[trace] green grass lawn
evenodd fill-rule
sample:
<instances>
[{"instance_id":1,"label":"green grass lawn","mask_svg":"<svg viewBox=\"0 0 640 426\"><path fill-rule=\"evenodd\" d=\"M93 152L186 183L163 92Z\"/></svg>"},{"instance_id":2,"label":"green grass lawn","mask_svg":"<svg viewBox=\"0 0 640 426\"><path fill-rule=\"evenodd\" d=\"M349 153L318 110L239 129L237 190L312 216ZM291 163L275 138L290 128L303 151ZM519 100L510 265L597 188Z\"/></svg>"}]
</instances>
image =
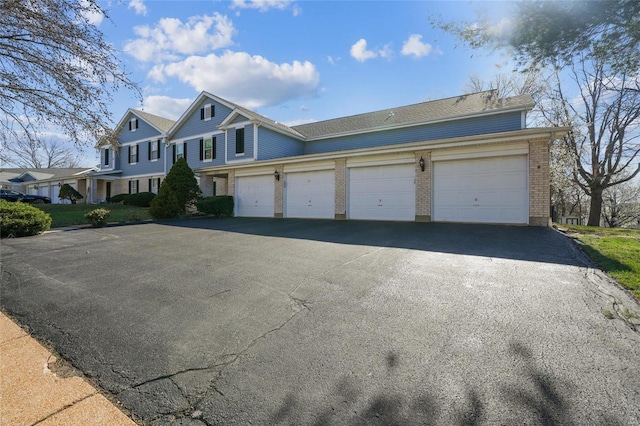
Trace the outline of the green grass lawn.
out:
<instances>
[{"instance_id":1,"label":"green grass lawn","mask_svg":"<svg viewBox=\"0 0 640 426\"><path fill-rule=\"evenodd\" d=\"M52 216L52 223L51 228L56 228L74 225L87 224L90 222L84 217L84 214L98 208L103 208L111 211L108 222L129 222L149 219L151 218L148 212L148 208L144 208L118 204L104 204L100 205L84 204L34 204L34 206L39 208Z\"/></svg>"},{"instance_id":2,"label":"green grass lawn","mask_svg":"<svg viewBox=\"0 0 640 426\"><path fill-rule=\"evenodd\" d=\"M633 293L640 300L640 230L620 228L604 228L568 225L559 225L559 227L568 229L568 235L576 238L583 243L582 249L600 268L608 273L622 285Z\"/></svg>"}]
</instances>

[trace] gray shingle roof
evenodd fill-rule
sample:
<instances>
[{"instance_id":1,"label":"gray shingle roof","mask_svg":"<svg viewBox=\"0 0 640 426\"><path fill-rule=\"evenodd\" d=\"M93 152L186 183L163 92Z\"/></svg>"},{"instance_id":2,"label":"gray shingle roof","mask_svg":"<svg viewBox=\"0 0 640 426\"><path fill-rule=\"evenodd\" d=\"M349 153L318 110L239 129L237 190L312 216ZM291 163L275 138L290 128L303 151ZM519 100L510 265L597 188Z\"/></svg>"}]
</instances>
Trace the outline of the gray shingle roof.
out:
<instances>
[{"instance_id":1,"label":"gray shingle roof","mask_svg":"<svg viewBox=\"0 0 640 426\"><path fill-rule=\"evenodd\" d=\"M163 132L166 132L174 125L175 121L162 117L151 114L144 111L138 110L132 110L134 113L146 121L159 129Z\"/></svg>"},{"instance_id":2,"label":"gray shingle roof","mask_svg":"<svg viewBox=\"0 0 640 426\"><path fill-rule=\"evenodd\" d=\"M400 126L432 122L492 112L510 108L526 110L533 107L533 100L530 95L522 95L509 98L499 99L495 90L488 91L393 108L367 113L290 127L295 131L310 139L361 131L396 127Z\"/></svg>"},{"instance_id":3,"label":"gray shingle roof","mask_svg":"<svg viewBox=\"0 0 640 426\"><path fill-rule=\"evenodd\" d=\"M38 180L58 179L63 178L69 178L80 172L93 170L91 167L86 167L82 168L4 168L0 169L0 178L3 181L9 181L9 179L14 179L26 172L30 172L28 173Z\"/></svg>"}]
</instances>

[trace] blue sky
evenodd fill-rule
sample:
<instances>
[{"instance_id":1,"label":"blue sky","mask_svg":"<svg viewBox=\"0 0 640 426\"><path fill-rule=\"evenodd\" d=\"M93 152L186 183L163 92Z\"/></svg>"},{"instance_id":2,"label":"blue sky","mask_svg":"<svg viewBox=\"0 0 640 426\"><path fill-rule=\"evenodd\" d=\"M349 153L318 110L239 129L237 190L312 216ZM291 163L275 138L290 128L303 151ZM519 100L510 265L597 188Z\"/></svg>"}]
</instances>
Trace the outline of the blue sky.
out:
<instances>
[{"instance_id":1,"label":"blue sky","mask_svg":"<svg viewBox=\"0 0 640 426\"><path fill-rule=\"evenodd\" d=\"M303 1L273 0L193 1L123 0L119 2L100 2L111 18L95 22L115 49L126 70L143 89L144 100L141 106L130 93L118 93L111 110L117 122L130 106L175 120L203 89L252 109L274 120L291 125L355 114L462 94L471 73L489 79L497 73L511 70L503 54L469 50L447 33L431 27L429 18L441 16L446 21L473 19L478 8L487 9L498 25L507 13L511 2L430 1Z\"/></svg>"}]
</instances>

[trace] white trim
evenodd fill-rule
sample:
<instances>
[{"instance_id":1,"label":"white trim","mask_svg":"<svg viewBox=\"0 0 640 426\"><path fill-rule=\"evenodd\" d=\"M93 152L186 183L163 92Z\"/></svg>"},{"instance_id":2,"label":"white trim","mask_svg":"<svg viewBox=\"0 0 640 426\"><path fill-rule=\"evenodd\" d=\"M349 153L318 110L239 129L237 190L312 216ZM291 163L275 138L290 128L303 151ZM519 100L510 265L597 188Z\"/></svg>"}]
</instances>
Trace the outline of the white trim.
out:
<instances>
[{"instance_id":1,"label":"white trim","mask_svg":"<svg viewBox=\"0 0 640 426\"><path fill-rule=\"evenodd\" d=\"M142 174L134 175L130 175L122 177L115 179L116 180L129 180L141 178L157 177L161 177L164 178L164 177L161 172L155 172L151 173Z\"/></svg>"},{"instance_id":2,"label":"white trim","mask_svg":"<svg viewBox=\"0 0 640 426\"><path fill-rule=\"evenodd\" d=\"M250 122L251 121L251 117L247 117L247 115L242 112L237 108L232 108L232 110L218 126L218 128L223 128L232 127L238 124L239 123L232 124L231 122L237 118L235 117L241 116L245 118Z\"/></svg>"},{"instance_id":3,"label":"white trim","mask_svg":"<svg viewBox=\"0 0 640 426\"><path fill-rule=\"evenodd\" d=\"M289 165L284 167L283 173L296 173L303 172L314 171L335 170L335 161L331 161L329 162L315 163L304 165Z\"/></svg>"},{"instance_id":4,"label":"white trim","mask_svg":"<svg viewBox=\"0 0 640 426\"><path fill-rule=\"evenodd\" d=\"M522 111L521 114L521 128L524 129L526 128L526 117L527 111Z\"/></svg>"},{"instance_id":5,"label":"white trim","mask_svg":"<svg viewBox=\"0 0 640 426\"><path fill-rule=\"evenodd\" d=\"M224 164L228 164L228 131L225 127L224 132L224 138L225 136L224 145Z\"/></svg>"},{"instance_id":6,"label":"white trim","mask_svg":"<svg viewBox=\"0 0 640 426\"><path fill-rule=\"evenodd\" d=\"M133 141L119 143L120 147L123 147L128 146L134 144L139 144L141 143L157 141L157 139L161 139L163 138L158 138L154 136L155 137L149 137Z\"/></svg>"},{"instance_id":7,"label":"white trim","mask_svg":"<svg viewBox=\"0 0 640 426\"><path fill-rule=\"evenodd\" d=\"M494 146L488 145L464 148L460 148L453 150L434 151L431 156L431 161L442 161L464 159L495 157L525 155L529 153L529 146L527 142L522 142L515 144Z\"/></svg>"},{"instance_id":8,"label":"white trim","mask_svg":"<svg viewBox=\"0 0 640 426\"><path fill-rule=\"evenodd\" d=\"M245 152L241 152L243 153L235 153L235 157L240 157L245 156Z\"/></svg>"},{"instance_id":9,"label":"white trim","mask_svg":"<svg viewBox=\"0 0 640 426\"><path fill-rule=\"evenodd\" d=\"M236 123L232 123L227 126L224 127L227 128L237 128L241 127L243 128L247 126L248 125L253 124L252 121L248 120L246 121Z\"/></svg>"},{"instance_id":10,"label":"white trim","mask_svg":"<svg viewBox=\"0 0 640 426\"><path fill-rule=\"evenodd\" d=\"M254 160L258 160L258 128L260 124L257 122L250 122L253 126L253 140L254 144L253 155Z\"/></svg>"},{"instance_id":11,"label":"white trim","mask_svg":"<svg viewBox=\"0 0 640 426\"><path fill-rule=\"evenodd\" d=\"M267 165L278 165L318 160L338 159L380 154L399 153L412 151L446 149L491 144L505 144L535 140L553 140L562 136L572 129L570 127L553 127L549 128L534 128L505 132L460 137L444 139L439 139L408 143L341 151L286 157L270 160L262 160L243 167L251 167ZM201 168L194 170L200 173L214 172L225 169L224 164L205 169Z\"/></svg>"},{"instance_id":12,"label":"white trim","mask_svg":"<svg viewBox=\"0 0 640 426\"><path fill-rule=\"evenodd\" d=\"M220 135L225 133L224 131L220 130L214 130L216 131L212 131L194 135L191 135L187 137L179 138L175 139L171 139L169 143L171 144L182 143L189 141L201 139L205 139L208 137Z\"/></svg>"},{"instance_id":13,"label":"white trim","mask_svg":"<svg viewBox=\"0 0 640 426\"><path fill-rule=\"evenodd\" d=\"M241 172L235 174L235 178L242 177L251 176L270 175L275 179L273 176L274 174L274 170L270 168L259 168L261 169Z\"/></svg>"},{"instance_id":14,"label":"white trim","mask_svg":"<svg viewBox=\"0 0 640 426\"><path fill-rule=\"evenodd\" d=\"M255 160L252 158L244 158L246 159L232 160L229 161L225 164L234 164L251 163L255 163Z\"/></svg>"},{"instance_id":15,"label":"white trim","mask_svg":"<svg viewBox=\"0 0 640 426\"><path fill-rule=\"evenodd\" d=\"M375 158L367 157L365 160L361 157L348 159L346 165L349 168L365 167L378 166L393 165L406 164L411 164L415 162L415 157L412 152L401 156L395 155L391 157L387 156Z\"/></svg>"}]
</instances>

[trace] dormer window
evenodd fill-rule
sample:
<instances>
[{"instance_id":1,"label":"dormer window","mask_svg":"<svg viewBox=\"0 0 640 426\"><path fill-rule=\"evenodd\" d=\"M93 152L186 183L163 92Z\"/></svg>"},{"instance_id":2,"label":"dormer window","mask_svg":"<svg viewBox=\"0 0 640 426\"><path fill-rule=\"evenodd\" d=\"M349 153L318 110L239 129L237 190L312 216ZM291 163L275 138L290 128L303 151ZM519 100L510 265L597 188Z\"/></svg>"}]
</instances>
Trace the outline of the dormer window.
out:
<instances>
[{"instance_id":1,"label":"dormer window","mask_svg":"<svg viewBox=\"0 0 640 426\"><path fill-rule=\"evenodd\" d=\"M213 104L205 104L200 110L200 119L205 121L209 121L211 118L215 116L215 105Z\"/></svg>"},{"instance_id":2,"label":"dormer window","mask_svg":"<svg viewBox=\"0 0 640 426\"><path fill-rule=\"evenodd\" d=\"M138 128L138 119L136 118L132 118L129 122L129 129L131 132L135 132Z\"/></svg>"}]
</instances>

